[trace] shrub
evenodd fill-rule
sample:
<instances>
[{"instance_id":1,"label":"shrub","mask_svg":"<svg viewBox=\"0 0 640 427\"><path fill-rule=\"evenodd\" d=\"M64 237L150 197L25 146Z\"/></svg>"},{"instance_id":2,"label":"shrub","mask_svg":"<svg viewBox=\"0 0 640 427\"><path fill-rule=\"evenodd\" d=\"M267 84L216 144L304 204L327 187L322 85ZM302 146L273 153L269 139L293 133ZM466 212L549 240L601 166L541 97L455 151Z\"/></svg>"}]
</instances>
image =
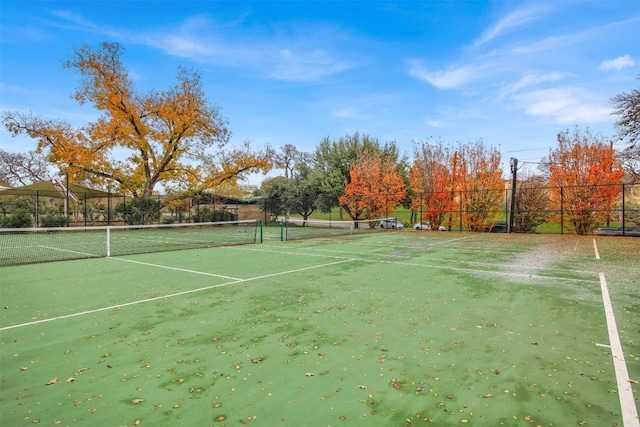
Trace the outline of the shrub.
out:
<instances>
[{"instance_id":1,"label":"shrub","mask_svg":"<svg viewBox=\"0 0 640 427\"><path fill-rule=\"evenodd\" d=\"M204 207L199 210L198 215L194 217L194 222L206 222L231 221L231 213L227 211L226 207L222 207L222 208L218 210L214 209L209 209L208 207Z\"/></svg>"},{"instance_id":2,"label":"shrub","mask_svg":"<svg viewBox=\"0 0 640 427\"><path fill-rule=\"evenodd\" d=\"M1 224L2 228L29 228L33 227L33 219L31 215L27 211L23 210L19 210L14 213L3 218Z\"/></svg>"},{"instance_id":3,"label":"shrub","mask_svg":"<svg viewBox=\"0 0 640 427\"><path fill-rule=\"evenodd\" d=\"M153 198L147 197L136 197L126 202L120 203L113 209L124 222L130 225L141 225L146 224L153 220L158 220L160 215L161 202Z\"/></svg>"},{"instance_id":4,"label":"shrub","mask_svg":"<svg viewBox=\"0 0 640 427\"><path fill-rule=\"evenodd\" d=\"M70 222L70 217L65 215L51 214L43 215L40 220L42 227L68 227Z\"/></svg>"}]
</instances>

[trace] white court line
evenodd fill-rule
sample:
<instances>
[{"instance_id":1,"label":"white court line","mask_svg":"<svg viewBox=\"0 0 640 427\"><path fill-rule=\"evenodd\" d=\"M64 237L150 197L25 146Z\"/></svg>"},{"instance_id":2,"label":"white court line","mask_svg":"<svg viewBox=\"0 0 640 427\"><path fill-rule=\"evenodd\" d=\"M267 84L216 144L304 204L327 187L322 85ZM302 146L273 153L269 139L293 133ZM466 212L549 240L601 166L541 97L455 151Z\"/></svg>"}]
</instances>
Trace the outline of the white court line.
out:
<instances>
[{"instance_id":1,"label":"white court line","mask_svg":"<svg viewBox=\"0 0 640 427\"><path fill-rule=\"evenodd\" d=\"M615 370L619 396L624 427L635 427L640 426L638 415L627 367L625 362L624 355L616 324L614 312L612 306L604 273L600 273L600 280L604 305L613 361Z\"/></svg>"},{"instance_id":2,"label":"white court line","mask_svg":"<svg viewBox=\"0 0 640 427\"><path fill-rule=\"evenodd\" d=\"M4 327L0 328L0 331L2 331L65 319L106 311L112 310L134 305L166 299L199 292L221 287L242 283L264 279L281 275L286 275L313 269L325 267L356 260L347 259L325 264L317 265L291 270L259 276L247 279L240 279L224 283L175 293L116 305L60 316L19 324ZM164 268L165 266L150 264L145 264L153 267ZM194 271L190 273L201 274L205 274Z\"/></svg>"},{"instance_id":3,"label":"white court line","mask_svg":"<svg viewBox=\"0 0 640 427\"><path fill-rule=\"evenodd\" d=\"M116 257L109 257L109 259L126 262L154 267L159 268L184 272L195 274L208 276L221 278L233 280L240 283L243 279L227 276L193 270L179 268L155 264L132 260Z\"/></svg>"},{"instance_id":4,"label":"white court line","mask_svg":"<svg viewBox=\"0 0 640 427\"><path fill-rule=\"evenodd\" d=\"M600 258L600 257L596 242L595 238L594 240L593 238L593 244L595 253L595 257L598 261Z\"/></svg>"}]
</instances>

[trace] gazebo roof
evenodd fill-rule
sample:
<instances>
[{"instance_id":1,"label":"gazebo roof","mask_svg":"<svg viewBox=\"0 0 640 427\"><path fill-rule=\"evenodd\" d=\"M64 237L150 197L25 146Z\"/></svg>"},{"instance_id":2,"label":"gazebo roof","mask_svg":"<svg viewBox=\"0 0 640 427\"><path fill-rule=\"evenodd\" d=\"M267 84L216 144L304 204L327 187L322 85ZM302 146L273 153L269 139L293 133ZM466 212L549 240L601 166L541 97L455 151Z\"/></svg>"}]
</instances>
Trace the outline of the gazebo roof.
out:
<instances>
[{"instance_id":1,"label":"gazebo roof","mask_svg":"<svg viewBox=\"0 0 640 427\"><path fill-rule=\"evenodd\" d=\"M58 198L65 198L66 196L65 191L63 186L59 187L56 186L53 181L44 181L24 186L0 190L0 195L12 195L35 196ZM69 190L78 200L83 200L97 198L106 198L113 194L100 190L93 189L75 184L68 184Z\"/></svg>"}]
</instances>

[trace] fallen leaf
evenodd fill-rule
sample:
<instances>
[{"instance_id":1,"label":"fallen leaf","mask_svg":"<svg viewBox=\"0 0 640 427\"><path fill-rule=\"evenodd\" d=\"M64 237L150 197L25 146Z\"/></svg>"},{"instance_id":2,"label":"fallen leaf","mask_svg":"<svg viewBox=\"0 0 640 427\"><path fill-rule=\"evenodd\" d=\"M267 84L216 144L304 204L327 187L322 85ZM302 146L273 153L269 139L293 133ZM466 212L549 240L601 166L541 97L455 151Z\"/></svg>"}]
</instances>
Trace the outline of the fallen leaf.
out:
<instances>
[{"instance_id":1,"label":"fallen leaf","mask_svg":"<svg viewBox=\"0 0 640 427\"><path fill-rule=\"evenodd\" d=\"M308 373L305 373L305 376L309 377L314 376L314 374L310 372L306 372Z\"/></svg>"},{"instance_id":2,"label":"fallen leaf","mask_svg":"<svg viewBox=\"0 0 640 427\"><path fill-rule=\"evenodd\" d=\"M24 371L28 370L28 367L25 367L24 366L20 367L21 372L22 371Z\"/></svg>"},{"instance_id":3,"label":"fallen leaf","mask_svg":"<svg viewBox=\"0 0 640 427\"><path fill-rule=\"evenodd\" d=\"M66 383L70 383L76 380L75 379L74 377L69 377L66 381Z\"/></svg>"},{"instance_id":4,"label":"fallen leaf","mask_svg":"<svg viewBox=\"0 0 640 427\"><path fill-rule=\"evenodd\" d=\"M358 385L358 388L362 389L366 389L369 388L365 385Z\"/></svg>"},{"instance_id":5,"label":"fallen leaf","mask_svg":"<svg viewBox=\"0 0 640 427\"><path fill-rule=\"evenodd\" d=\"M629 379L628 382L630 383L637 384L640 382L637 380Z\"/></svg>"},{"instance_id":6,"label":"fallen leaf","mask_svg":"<svg viewBox=\"0 0 640 427\"><path fill-rule=\"evenodd\" d=\"M136 404L140 403L144 401L144 399L138 398L134 399L133 398L130 402L134 404Z\"/></svg>"},{"instance_id":7,"label":"fallen leaf","mask_svg":"<svg viewBox=\"0 0 640 427\"><path fill-rule=\"evenodd\" d=\"M57 377L54 378L48 381L45 385L49 385L56 384L58 380Z\"/></svg>"},{"instance_id":8,"label":"fallen leaf","mask_svg":"<svg viewBox=\"0 0 640 427\"><path fill-rule=\"evenodd\" d=\"M140 424L142 422L139 420L135 420L134 425L136 425L136 426Z\"/></svg>"},{"instance_id":9,"label":"fallen leaf","mask_svg":"<svg viewBox=\"0 0 640 427\"><path fill-rule=\"evenodd\" d=\"M485 398L492 398L493 396L493 394L489 393L485 394L482 396Z\"/></svg>"}]
</instances>

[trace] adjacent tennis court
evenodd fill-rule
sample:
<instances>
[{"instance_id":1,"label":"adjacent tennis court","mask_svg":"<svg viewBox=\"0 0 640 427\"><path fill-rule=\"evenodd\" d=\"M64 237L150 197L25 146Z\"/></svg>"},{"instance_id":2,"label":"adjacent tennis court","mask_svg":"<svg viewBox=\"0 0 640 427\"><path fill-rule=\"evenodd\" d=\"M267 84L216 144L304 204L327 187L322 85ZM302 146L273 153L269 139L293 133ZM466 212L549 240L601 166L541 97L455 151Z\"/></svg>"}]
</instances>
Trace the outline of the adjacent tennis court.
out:
<instances>
[{"instance_id":1,"label":"adjacent tennis court","mask_svg":"<svg viewBox=\"0 0 640 427\"><path fill-rule=\"evenodd\" d=\"M363 233L282 242L275 238L260 243L193 249L0 267L0 306L1 372L0 425L70 425L353 426L475 425L480 426L637 426L638 384L640 377L640 240L634 238L420 232L406 230ZM74 251L91 254L76 243Z\"/></svg>"}]
</instances>

